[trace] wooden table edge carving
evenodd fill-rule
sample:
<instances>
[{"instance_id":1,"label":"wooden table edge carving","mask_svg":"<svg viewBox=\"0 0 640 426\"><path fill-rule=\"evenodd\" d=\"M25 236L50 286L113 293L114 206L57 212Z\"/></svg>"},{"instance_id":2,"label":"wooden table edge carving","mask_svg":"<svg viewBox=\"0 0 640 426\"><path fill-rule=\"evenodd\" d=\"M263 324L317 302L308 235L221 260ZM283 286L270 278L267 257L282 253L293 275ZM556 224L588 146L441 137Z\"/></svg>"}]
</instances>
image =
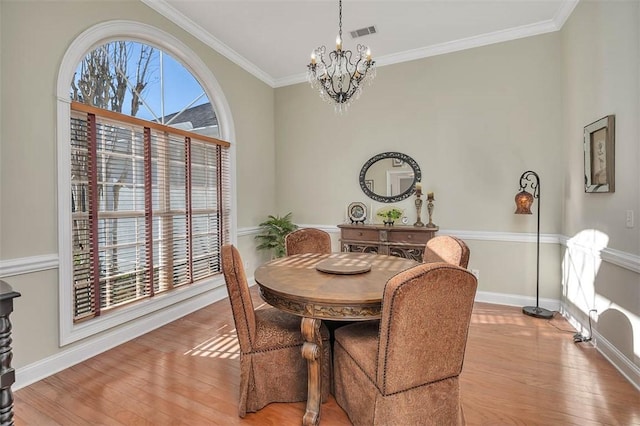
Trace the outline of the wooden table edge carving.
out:
<instances>
[{"instance_id":1,"label":"wooden table edge carving","mask_svg":"<svg viewBox=\"0 0 640 426\"><path fill-rule=\"evenodd\" d=\"M297 315L305 317L320 319L351 321L369 319L379 319L381 316L381 304L375 302L357 307L335 303L326 303L298 301L284 297L275 292L260 286L260 295L265 302L283 311Z\"/></svg>"}]
</instances>

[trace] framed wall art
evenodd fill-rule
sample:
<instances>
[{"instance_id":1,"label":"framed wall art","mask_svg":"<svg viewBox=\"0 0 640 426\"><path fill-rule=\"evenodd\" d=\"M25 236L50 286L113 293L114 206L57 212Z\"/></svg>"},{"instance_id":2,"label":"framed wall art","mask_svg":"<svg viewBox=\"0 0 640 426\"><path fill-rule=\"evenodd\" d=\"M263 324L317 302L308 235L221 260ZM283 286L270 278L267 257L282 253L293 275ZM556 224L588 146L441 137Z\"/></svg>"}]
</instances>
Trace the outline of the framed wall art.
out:
<instances>
[{"instance_id":1,"label":"framed wall art","mask_svg":"<svg viewBox=\"0 0 640 426\"><path fill-rule=\"evenodd\" d=\"M584 157L584 167L585 193L598 193L615 192L615 115L608 115L584 127L584 139L583 143Z\"/></svg>"}]
</instances>

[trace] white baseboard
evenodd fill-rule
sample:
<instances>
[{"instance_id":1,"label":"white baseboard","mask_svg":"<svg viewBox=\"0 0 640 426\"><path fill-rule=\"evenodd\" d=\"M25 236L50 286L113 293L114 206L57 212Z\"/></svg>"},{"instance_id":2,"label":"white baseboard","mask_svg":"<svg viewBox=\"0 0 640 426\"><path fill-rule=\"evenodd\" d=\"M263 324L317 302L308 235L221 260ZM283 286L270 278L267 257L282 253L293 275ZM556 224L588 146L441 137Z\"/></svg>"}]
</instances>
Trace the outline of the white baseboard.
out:
<instances>
[{"instance_id":1,"label":"white baseboard","mask_svg":"<svg viewBox=\"0 0 640 426\"><path fill-rule=\"evenodd\" d=\"M588 344L593 344L596 348L639 392L640 390L640 368L637 366L623 354L612 344L595 330L591 330L592 334L591 336L592 340ZM588 326L582 323L566 308L562 307L561 312L568 322L578 330L588 330Z\"/></svg>"},{"instance_id":2,"label":"white baseboard","mask_svg":"<svg viewBox=\"0 0 640 426\"><path fill-rule=\"evenodd\" d=\"M141 319L119 328L101 334L96 337L89 338L77 345L64 349L52 356L45 358L27 366L16 369L16 381L13 386L13 390L17 390L81 362L171 322L222 299L227 297L226 286L221 286L186 301L146 316Z\"/></svg>"},{"instance_id":3,"label":"white baseboard","mask_svg":"<svg viewBox=\"0 0 640 426\"><path fill-rule=\"evenodd\" d=\"M594 331L592 336L597 350L633 385L640 391L640 368L634 364L612 344L598 333Z\"/></svg>"},{"instance_id":4,"label":"white baseboard","mask_svg":"<svg viewBox=\"0 0 640 426\"><path fill-rule=\"evenodd\" d=\"M612 344L595 330L592 330L592 341L588 344L593 344L600 353L640 392L640 368L623 354ZM517 306L535 306L535 298L507 294L487 292L477 292L475 301L502 305ZM540 306L553 311L558 311L578 331L589 329L587 325L583 324L564 307L560 301L552 299L540 299Z\"/></svg>"},{"instance_id":5,"label":"white baseboard","mask_svg":"<svg viewBox=\"0 0 640 426\"><path fill-rule=\"evenodd\" d=\"M492 292L478 291L476 294L475 301L478 302L512 306L536 306L536 299L533 297L511 294L498 293ZM539 303L540 307L553 311L559 311L561 305L559 300L544 298L540 298Z\"/></svg>"}]
</instances>

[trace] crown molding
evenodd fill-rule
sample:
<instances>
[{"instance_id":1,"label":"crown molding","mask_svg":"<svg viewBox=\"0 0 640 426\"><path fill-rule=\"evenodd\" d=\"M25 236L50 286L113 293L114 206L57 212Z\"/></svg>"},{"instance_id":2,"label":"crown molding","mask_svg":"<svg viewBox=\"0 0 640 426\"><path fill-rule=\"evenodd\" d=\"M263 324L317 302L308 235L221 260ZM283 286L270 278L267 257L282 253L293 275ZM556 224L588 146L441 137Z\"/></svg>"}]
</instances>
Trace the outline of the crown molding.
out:
<instances>
[{"instance_id":1,"label":"crown molding","mask_svg":"<svg viewBox=\"0 0 640 426\"><path fill-rule=\"evenodd\" d=\"M284 87L296 84L309 82L308 81L307 75L305 71L304 73L297 74L277 79L275 79L274 84L274 88Z\"/></svg>"},{"instance_id":2,"label":"crown molding","mask_svg":"<svg viewBox=\"0 0 640 426\"><path fill-rule=\"evenodd\" d=\"M563 4L562 8L553 19L537 23L494 32L472 37L461 39L397 53L376 58L376 63L378 67L406 62L489 45L552 32L559 31L577 4L577 1L570 1ZM306 72L274 80L276 87L282 87L307 81Z\"/></svg>"},{"instance_id":3,"label":"crown molding","mask_svg":"<svg viewBox=\"0 0 640 426\"><path fill-rule=\"evenodd\" d=\"M271 87L275 87L275 82L272 77L227 45L212 35L190 19L185 16L163 0L140 0L145 4L201 41L228 59Z\"/></svg>"},{"instance_id":4,"label":"crown molding","mask_svg":"<svg viewBox=\"0 0 640 426\"><path fill-rule=\"evenodd\" d=\"M494 32L416 49L376 58L377 66L385 66L474 48L552 32L560 30L577 5L580 0L566 0L552 19L537 23ZM302 83L308 80L305 72L275 79L257 66L178 11L164 0L140 0L146 5L174 23L228 59L271 87L276 88Z\"/></svg>"},{"instance_id":5,"label":"crown molding","mask_svg":"<svg viewBox=\"0 0 640 426\"><path fill-rule=\"evenodd\" d=\"M415 60L480 47L552 32L559 30L552 20L494 32L472 37L447 42L385 56L377 59L377 64L382 66Z\"/></svg>"},{"instance_id":6,"label":"crown molding","mask_svg":"<svg viewBox=\"0 0 640 426\"><path fill-rule=\"evenodd\" d=\"M556 15L553 19L553 21L559 31L562 28L575 8L578 4L580 0L567 0L562 2L561 6Z\"/></svg>"}]
</instances>

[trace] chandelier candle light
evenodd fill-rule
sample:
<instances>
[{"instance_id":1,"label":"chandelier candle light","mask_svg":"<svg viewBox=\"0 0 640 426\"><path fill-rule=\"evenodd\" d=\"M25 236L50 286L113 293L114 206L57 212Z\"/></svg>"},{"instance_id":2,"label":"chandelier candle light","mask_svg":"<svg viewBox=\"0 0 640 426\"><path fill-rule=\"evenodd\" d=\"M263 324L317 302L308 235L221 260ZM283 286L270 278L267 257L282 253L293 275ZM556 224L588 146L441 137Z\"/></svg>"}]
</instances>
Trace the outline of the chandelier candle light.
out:
<instances>
[{"instance_id":1,"label":"chandelier candle light","mask_svg":"<svg viewBox=\"0 0 640 426\"><path fill-rule=\"evenodd\" d=\"M351 103L352 99L356 99L360 96L364 82L371 83L375 75L375 63L372 59L370 49L366 46L358 44L355 57L350 50L343 50L342 31L342 1L339 0L339 31L336 41L336 49L328 54L328 60L325 56L326 49L324 45L311 52L311 60L308 66L308 79L311 85L319 91L322 99L333 104L336 112L345 112Z\"/></svg>"}]
</instances>

